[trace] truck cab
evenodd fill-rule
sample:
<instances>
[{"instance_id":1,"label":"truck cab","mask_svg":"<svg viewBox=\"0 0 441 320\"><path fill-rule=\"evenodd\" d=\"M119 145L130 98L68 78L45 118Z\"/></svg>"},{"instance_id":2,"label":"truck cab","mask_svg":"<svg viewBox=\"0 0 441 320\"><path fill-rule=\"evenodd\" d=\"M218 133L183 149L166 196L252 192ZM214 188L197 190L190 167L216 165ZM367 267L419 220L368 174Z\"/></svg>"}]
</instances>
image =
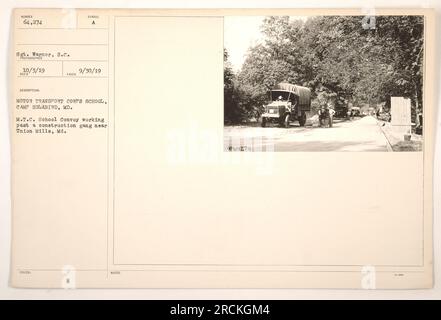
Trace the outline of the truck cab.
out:
<instances>
[{"instance_id":1,"label":"truck cab","mask_svg":"<svg viewBox=\"0 0 441 320\"><path fill-rule=\"evenodd\" d=\"M300 86L287 83L278 83L271 91L271 100L265 107L261 122L262 127L266 127L267 123L272 122L278 123L279 125L288 128L291 121L299 121L300 126L304 126L306 122L306 112L311 110L311 94L310 89Z\"/></svg>"}]
</instances>

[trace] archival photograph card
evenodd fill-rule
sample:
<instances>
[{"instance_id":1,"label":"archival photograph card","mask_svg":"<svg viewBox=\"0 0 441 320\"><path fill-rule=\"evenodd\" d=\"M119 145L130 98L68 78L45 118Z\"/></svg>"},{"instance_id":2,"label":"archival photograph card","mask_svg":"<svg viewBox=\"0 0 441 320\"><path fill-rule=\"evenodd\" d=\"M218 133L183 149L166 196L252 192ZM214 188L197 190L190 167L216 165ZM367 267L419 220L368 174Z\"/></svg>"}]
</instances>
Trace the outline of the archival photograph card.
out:
<instances>
[{"instance_id":1,"label":"archival photograph card","mask_svg":"<svg viewBox=\"0 0 441 320\"><path fill-rule=\"evenodd\" d=\"M10 53L10 96L12 163L12 227L11 286L21 288L318 288L407 289L431 288L433 284L432 233L432 174L435 119L434 72L435 18L430 9L383 9L369 15L358 9L220 9L216 10L98 9L14 9Z\"/></svg>"}]
</instances>

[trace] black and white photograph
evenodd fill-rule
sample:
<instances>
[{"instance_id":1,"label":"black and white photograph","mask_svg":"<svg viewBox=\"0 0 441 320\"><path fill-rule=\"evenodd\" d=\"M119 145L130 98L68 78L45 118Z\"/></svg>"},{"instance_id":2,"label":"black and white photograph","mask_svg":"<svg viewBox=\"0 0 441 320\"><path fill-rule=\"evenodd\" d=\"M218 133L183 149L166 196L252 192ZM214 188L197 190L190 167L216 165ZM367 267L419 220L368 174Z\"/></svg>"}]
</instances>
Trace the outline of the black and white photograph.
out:
<instances>
[{"instance_id":1,"label":"black and white photograph","mask_svg":"<svg viewBox=\"0 0 441 320\"><path fill-rule=\"evenodd\" d=\"M224 22L224 151L322 151L397 152L422 151L424 101L423 97L424 61L424 17L416 15L391 15L361 16L226 16Z\"/></svg>"}]
</instances>

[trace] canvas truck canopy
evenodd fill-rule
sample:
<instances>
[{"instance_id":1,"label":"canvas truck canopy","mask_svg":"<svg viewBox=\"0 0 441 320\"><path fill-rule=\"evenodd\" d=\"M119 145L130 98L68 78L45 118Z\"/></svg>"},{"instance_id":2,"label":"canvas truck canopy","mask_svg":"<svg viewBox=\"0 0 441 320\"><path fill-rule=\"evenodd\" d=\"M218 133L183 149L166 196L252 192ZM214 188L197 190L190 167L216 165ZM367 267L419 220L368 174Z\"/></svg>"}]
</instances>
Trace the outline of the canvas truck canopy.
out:
<instances>
[{"instance_id":1,"label":"canvas truck canopy","mask_svg":"<svg viewBox=\"0 0 441 320\"><path fill-rule=\"evenodd\" d=\"M297 95L298 96L299 102L299 106L300 110L305 111L310 111L311 102L311 92L309 88L304 87L288 83L279 83L274 87L272 91L275 92L286 92Z\"/></svg>"}]
</instances>

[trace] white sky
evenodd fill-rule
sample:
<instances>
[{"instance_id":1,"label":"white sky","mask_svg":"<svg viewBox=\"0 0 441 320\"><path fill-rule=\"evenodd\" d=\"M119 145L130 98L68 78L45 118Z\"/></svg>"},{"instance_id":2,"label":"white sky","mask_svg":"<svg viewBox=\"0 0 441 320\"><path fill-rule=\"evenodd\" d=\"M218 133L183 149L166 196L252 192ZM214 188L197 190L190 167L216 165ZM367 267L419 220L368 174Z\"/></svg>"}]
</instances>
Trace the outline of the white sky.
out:
<instances>
[{"instance_id":1,"label":"white sky","mask_svg":"<svg viewBox=\"0 0 441 320\"><path fill-rule=\"evenodd\" d=\"M262 35L260 32L260 27L265 17L263 16L226 16L224 19L224 45L228 52L229 56L229 60L232 65L234 70L238 71L241 67L245 59L246 52L249 47L258 43L262 39Z\"/></svg>"},{"instance_id":2,"label":"white sky","mask_svg":"<svg viewBox=\"0 0 441 320\"><path fill-rule=\"evenodd\" d=\"M263 16L226 16L224 19L224 45L228 52L229 56L229 60L233 67L234 71L238 71L241 67L245 59L248 48L257 44L263 39L260 28L265 17ZM290 17L290 19L299 19L306 20L308 17Z\"/></svg>"}]
</instances>

